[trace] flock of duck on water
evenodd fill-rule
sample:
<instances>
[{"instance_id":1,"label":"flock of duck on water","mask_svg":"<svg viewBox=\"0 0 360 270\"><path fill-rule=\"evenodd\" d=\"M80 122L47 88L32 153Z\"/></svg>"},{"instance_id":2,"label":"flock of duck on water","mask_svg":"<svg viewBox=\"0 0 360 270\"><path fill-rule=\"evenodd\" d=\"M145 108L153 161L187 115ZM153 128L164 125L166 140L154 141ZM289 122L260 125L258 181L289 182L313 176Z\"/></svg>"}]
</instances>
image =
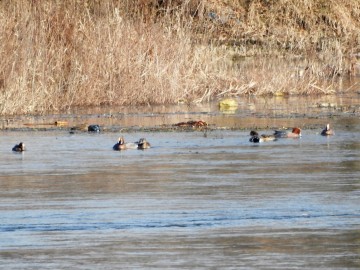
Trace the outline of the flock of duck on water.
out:
<instances>
[{"instance_id":1,"label":"flock of duck on water","mask_svg":"<svg viewBox=\"0 0 360 270\"><path fill-rule=\"evenodd\" d=\"M149 142L144 138L142 138L138 141L136 142L126 143L123 136L121 136L120 138L119 136L118 142L113 146L113 150L120 151L120 150L133 149L137 149L141 150L150 148L151 146ZM25 145L23 142L19 142L21 143L15 145L12 149L12 151L18 152L22 152L26 150Z\"/></svg>"},{"instance_id":2,"label":"flock of duck on water","mask_svg":"<svg viewBox=\"0 0 360 270\"><path fill-rule=\"evenodd\" d=\"M273 141L279 138L297 138L301 137L301 129L297 127L295 127L290 131L283 130L279 131L275 131L274 134L270 135L266 135L266 134L259 135L256 131L252 131L250 132L250 136L251 136L249 140L250 142L257 143L269 141ZM334 135L334 131L330 128L330 124L327 124L320 134L323 136L327 136Z\"/></svg>"},{"instance_id":3,"label":"flock of duck on water","mask_svg":"<svg viewBox=\"0 0 360 270\"><path fill-rule=\"evenodd\" d=\"M149 142L144 138L142 138L138 141L133 143L126 143L123 136L121 136L120 138L119 136L118 142L113 146L113 150L120 151L120 150L133 149L138 149L142 150L145 149L149 149L151 146Z\"/></svg>"},{"instance_id":4,"label":"flock of duck on water","mask_svg":"<svg viewBox=\"0 0 360 270\"><path fill-rule=\"evenodd\" d=\"M268 135L264 134L260 135L255 131L250 132L250 136L249 142L257 143L269 141L273 141L279 138L297 138L301 137L301 128L296 127L289 131L283 130L279 131L279 130L275 131L273 135ZM119 138L117 143L113 146L113 150L118 151L130 149L137 149L142 150L151 148L151 144L144 138L138 139L140 140L136 142L126 143L123 136L119 137ZM15 145L11 150L17 152L22 152L26 150L24 142L19 142L21 143ZM325 128L322 130L321 135L325 136L334 135L334 131L331 129L328 123Z\"/></svg>"}]
</instances>

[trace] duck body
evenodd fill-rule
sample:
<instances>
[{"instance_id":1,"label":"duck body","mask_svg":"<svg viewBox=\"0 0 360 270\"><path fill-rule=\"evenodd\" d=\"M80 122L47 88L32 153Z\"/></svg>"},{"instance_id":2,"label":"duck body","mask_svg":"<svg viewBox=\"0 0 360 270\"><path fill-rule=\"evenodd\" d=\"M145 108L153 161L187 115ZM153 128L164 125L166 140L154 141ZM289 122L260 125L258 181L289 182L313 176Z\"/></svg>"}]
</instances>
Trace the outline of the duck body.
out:
<instances>
[{"instance_id":1,"label":"duck body","mask_svg":"<svg viewBox=\"0 0 360 270\"><path fill-rule=\"evenodd\" d=\"M254 135L256 136L251 136L249 140L250 142L257 143L263 142L263 139L261 137Z\"/></svg>"},{"instance_id":2,"label":"duck body","mask_svg":"<svg viewBox=\"0 0 360 270\"><path fill-rule=\"evenodd\" d=\"M267 141L275 141L276 139L277 138L273 135L267 135L263 134L262 133L261 138L264 142Z\"/></svg>"},{"instance_id":3,"label":"duck body","mask_svg":"<svg viewBox=\"0 0 360 270\"><path fill-rule=\"evenodd\" d=\"M143 149L150 148L150 144L144 139L140 139L138 142L134 142L126 143L123 136L121 136L120 138L119 136L118 142L113 146L113 150L118 151L130 149Z\"/></svg>"},{"instance_id":4,"label":"duck body","mask_svg":"<svg viewBox=\"0 0 360 270\"><path fill-rule=\"evenodd\" d=\"M25 144L21 142L19 144L15 145L12 149L12 151L18 152L22 152L26 150L25 148Z\"/></svg>"},{"instance_id":5,"label":"duck body","mask_svg":"<svg viewBox=\"0 0 360 270\"><path fill-rule=\"evenodd\" d=\"M335 134L333 130L330 128L330 124L327 124L325 128L322 130L321 135L324 136L328 136L333 135Z\"/></svg>"},{"instance_id":6,"label":"duck body","mask_svg":"<svg viewBox=\"0 0 360 270\"><path fill-rule=\"evenodd\" d=\"M126 145L123 137L119 137L118 142L113 146L113 150L118 151L122 150L126 150L127 148L127 146Z\"/></svg>"},{"instance_id":7,"label":"duck body","mask_svg":"<svg viewBox=\"0 0 360 270\"><path fill-rule=\"evenodd\" d=\"M250 137L249 141L255 143L265 142L268 141L272 141L276 140L276 137L273 135L266 135L264 134L260 135L255 131L251 131L250 134L251 137Z\"/></svg>"},{"instance_id":8,"label":"duck body","mask_svg":"<svg viewBox=\"0 0 360 270\"><path fill-rule=\"evenodd\" d=\"M151 148L151 146L149 142L144 138L141 138L137 143L137 149L144 150L142 149L147 149Z\"/></svg>"},{"instance_id":9,"label":"duck body","mask_svg":"<svg viewBox=\"0 0 360 270\"><path fill-rule=\"evenodd\" d=\"M89 132L93 132L97 133L100 132L100 126L95 124L96 125L90 125L88 126L88 130Z\"/></svg>"},{"instance_id":10,"label":"duck body","mask_svg":"<svg viewBox=\"0 0 360 270\"><path fill-rule=\"evenodd\" d=\"M283 130L279 131L275 131L274 136L276 138L297 138L301 137L301 129L296 127L292 129L292 131Z\"/></svg>"}]
</instances>

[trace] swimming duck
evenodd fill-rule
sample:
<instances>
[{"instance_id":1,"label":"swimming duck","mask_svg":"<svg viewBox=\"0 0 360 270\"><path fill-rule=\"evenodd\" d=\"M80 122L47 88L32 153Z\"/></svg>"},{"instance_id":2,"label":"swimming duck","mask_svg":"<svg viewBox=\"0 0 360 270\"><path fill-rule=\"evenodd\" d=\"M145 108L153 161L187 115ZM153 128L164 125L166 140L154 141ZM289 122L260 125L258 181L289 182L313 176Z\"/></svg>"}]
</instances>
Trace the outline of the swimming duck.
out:
<instances>
[{"instance_id":1,"label":"swimming duck","mask_svg":"<svg viewBox=\"0 0 360 270\"><path fill-rule=\"evenodd\" d=\"M123 136L121 136L120 138L119 136L118 142L113 146L113 150L120 151L120 150L133 149L138 149L138 142L133 142L135 143L129 142L131 143L126 143Z\"/></svg>"},{"instance_id":2,"label":"swimming duck","mask_svg":"<svg viewBox=\"0 0 360 270\"><path fill-rule=\"evenodd\" d=\"M255 143L259 143L264 141L259 137L259 136L258 132L254 131L251 131L250 134L251 137L250 137L249 141Z\"/></svg>"},{"instance_id":3,"label":"swimming duck","mask_svg":"<svg viewBox=\"0 0 360 270\"><path fill-rule=\"evenodd\" d=\"M330 124L327 124L325 128L322 130L321 135L326 136L330 135L334 135L334 131L330 128Z\"/></svg>"},{"instance_id":4,"label":"swimming duck","mask_svg":"<svg viewBox=\"0 0 360 270\"><path fill-rule=\"evenodd\" d=\"M151 147L150 143L144 138L141 138L138 142L138 149L147 149Z\"/></svg>"},{"instance_id":5,"label":"swimming duck","mask_svg":"<svg viewBox=\"0 0 360 270\"><path fill-rule=\"evenodd\" d=\"M113 146L113 150L119 151L121 150L125 150L127 149L123 136L121 136L120 138L119 136L118 142Z\"/></svg>"},{"instance_id":6,"label":"swimming duck","mask_svg":"<svg viewBox=\"0 0 360 270\"><path fill-rule=\"evenodd\" d=\"M21 142L19 144L15 145L12 149L12 151L18 152L22 152L26 150L25 148L25 144Z\"/></svg>"},{"instance_id":7,"label":"swimming duck","mask_svg":"<svg viewBox=\"0 0 360 270\"><path fill-rule=\"evenodd\" d=\"M296 127L294 128L293 128L291 132L289 131L283 130L279 131L275 131L274 136L277 138L297 138L301 137L301 129Z\"/></svg>"},{"instance_id":8,"label":"swimming duck","mask_svg":"<svg viewBox=\"0 0 360 270\"><path fill-rule=\"evenodd\" d=\"M263 134L259 136L259 134L255 131L251 131L250 134L251 138L249 140L250 142L259 143L259 142L272 141L276 140L275 136L273 135L267 135Z\"/></svg>"}]
</instances>

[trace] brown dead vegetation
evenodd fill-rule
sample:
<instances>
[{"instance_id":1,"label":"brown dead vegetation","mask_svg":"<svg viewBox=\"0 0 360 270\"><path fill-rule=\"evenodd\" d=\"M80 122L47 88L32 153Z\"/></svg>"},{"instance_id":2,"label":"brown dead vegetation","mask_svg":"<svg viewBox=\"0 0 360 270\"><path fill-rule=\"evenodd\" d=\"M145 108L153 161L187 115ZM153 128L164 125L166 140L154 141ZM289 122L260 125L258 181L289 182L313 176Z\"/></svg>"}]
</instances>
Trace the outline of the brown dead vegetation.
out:
<instances>
[{"instance_id":1,"label":"brown dead vegetation","mask_svg":"<svg viewBox=\"0 0 360 270\"><path fill-rule=\"evenodd\" d=\"M45 113L52 111L62 111L78 106L160 104L183 102L200 102L224 96L254 95L315 94L330 94L339 91L341 81L349 76L356 76L359 69L360 43L360 2L356 0L341 2L333 0L300 1L292 0L141 0L46 1L3 0L0 5L0 114Z\"/></svg>"}]
</instances>

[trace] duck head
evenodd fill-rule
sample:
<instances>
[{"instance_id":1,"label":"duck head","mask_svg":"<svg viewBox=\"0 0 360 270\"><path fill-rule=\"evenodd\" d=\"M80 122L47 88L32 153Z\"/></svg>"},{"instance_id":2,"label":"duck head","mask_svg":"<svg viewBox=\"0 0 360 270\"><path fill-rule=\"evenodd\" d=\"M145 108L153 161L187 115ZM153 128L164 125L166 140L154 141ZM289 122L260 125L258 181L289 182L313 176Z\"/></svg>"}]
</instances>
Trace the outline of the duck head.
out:
<instances>
[{"instance_id":1,"label":"duck head","mask_svg":"<svg viewBox=\"0 0 360 270\"><path fill-rule=\"evenodd\" d=\"M259 136L258 132L252 130L250 133L250 136Z\"/></svg>"},{"instance_id":2,"label":"duck head","mask_svg":"<svg viewBox=\"0 0 360 270\"><path fill-rule=\"evenodd\" d=\"M124 145L125 143L124 137L122 135L120 138L119 136L118 143L120 145Z\"/></svg>"},{"instance_id":3,"label":"duck head","mask_svg":"<svg viewBox=\"0 0 360 270\"><path fill-rule=\"evenodd\" d=\"M19 144L19 149L20 147L21 151L25 151L25 144L21 142Z\"/></svg>"},{"instance_id":4,"label":"duck head","mask_svg":"<svg viewBox=\"0 0 360 270\"><path fill-rule=\"evenodd\" d=\"M301 136L301 129L297 127L295 127L294 129L293 127L292 133L296 134L300 136Z\"/></svg>"}]
</instances>

